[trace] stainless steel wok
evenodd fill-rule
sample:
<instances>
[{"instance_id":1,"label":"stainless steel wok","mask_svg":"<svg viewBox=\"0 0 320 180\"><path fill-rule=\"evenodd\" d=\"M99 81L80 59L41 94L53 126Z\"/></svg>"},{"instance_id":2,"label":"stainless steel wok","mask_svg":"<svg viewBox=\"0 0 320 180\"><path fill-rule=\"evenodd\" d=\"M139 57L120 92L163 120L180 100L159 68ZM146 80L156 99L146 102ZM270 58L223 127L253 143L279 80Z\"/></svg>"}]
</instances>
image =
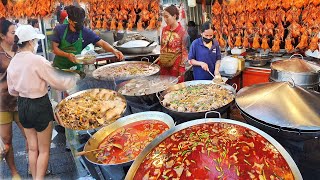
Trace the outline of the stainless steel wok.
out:
<instances>
[{"instance_id":1,"label":"stainless steel wok","mask_svg":"<svg viewBox=\"0 0 320 180\"><path fill-rule=\"evenodd\" d=\"M145 54L150 53L158 46L156 45L158 44L154 43L147 47L125 47L117 46L118 41L117 40L114 44L114 47L120 51L124 54Z\"/></svg>"},{"instance_id":2,"label":"stainless steel wok","mask_svg":"<svg viewBox=\"0 0 320 180\"><path fill-rule=\"evenodd\" d=\"M314 91L308 91L298 86L293 86L287 82L273 82L269 83L259 84L243 88L238 92L235 101L243 116L249 123L264 130L274 136L285 138L297 141L311 139L318 137L320 137L320 94Z\"/></svg>"},{"instance_id":3,"label":"stainless steel wok","mask_svg":"<svg viewBox=\"0 0 320 180\"><path fill-rule=\"evenodd\" d=\"M59 110L63 107L66 102L76 97L80 96L84 93L91 92L89 91L93 91L96 89L89 89L81 91L80 91L73 94L65 98L61 101L59 103L55 108L54 110L54 114L56 122L60 125L66 128L74 130L87 130L99 128L110 124L117 120L117 119L123 115L126 110L127 106L126 98L119 93L108 89L103 89L103 90L115 93L117 97L120 97L122 101L126 105L123 110L119 116L111 119L107 122L104 124L96 123L97 125L95 126L91 125L91 128L86 128L86 129L79 125L80 126L73 126L72 120L73 121L78 121L74 119L62 119L59 114ZM95 88L100 90L102 88ZM67 121L71 121L71 123L69 122ZM97 120L96 120L97 122L99 121Z\"/></svg>"},{"instance_id":4,"label":"stainless steel wok","mask_svg":"<svg viewBox=\"0 0 320 180\"><path fill-rule=\"evenodd\" d=\"M203 118L205 117L207 112L214 111L218 111L216 112L223 113L227 111L227 110L234 101L233 101L226 105L217 109L212 109L207 111L197 112L181 112L173 110L164 106L162 102L163 100L165 95L172 91L181 89L185 88L189 86L203 84L211 84L214 82L210 80L195 80L193 81L189 81L172 86L167 89L161 93L159 93L158 97L161 105L164 107L164 112L165 112L172 116L177 122L177 123L181 123L187 121L196 119ZM233 95L235 96L237 88L229 85L227 84L223 84L225 85L221 85L222 87L232 91Z\"/></svg>"},{"instance_id":5,"label":"stainless steel wok","mask_svg":"<svg viewBox=\"0 0 320 180\"><path fill-rule=\"evenodd\" d=\"M119 120L112 124L108 126L102 128L91 137L87 142L84 147L84 151L89 151L95 149L97 149L103 140L110 134L116 130L128 124L144 120L158 120L163 122L169 126L169 128L175 127L174 126L174 122L172 118L168 115L164 113L160 112L152 111L146 111L148 112L143 112L130 115L124 117L119 119ZM130 161L119 164L103 164L99 163L93 153L88 153L84 155L87 160L94 164L105 166L110 166L114 165L125 166L129 165L134 161Z\"/></svg>"},{"instance_id":6,"label":"stainless steel wok","mask_svg":"<svg viewBox=\"0 0 320 180\"><path fill-rule=\"evenodd\" d=\"M118 62L105 65L101 67L100 67L94 71L93 72L92 74L95 79L104 80L127 80L136 78L140 77L156 75L160 73L160 66L156 64L152 64L151 62L141 61L121 61L123 62ZM156 68L158 70L148 75L142 75L136 74L138 75L125 76L121 76L121 75L116 77L112 76L108 76L97 73L100 71L101 71L105 70L103 69L114 68L125 64L146 64Z\"/></svg>"},{"instance_id":7,"label":"stainless steel wok","mask_svg":"<svg viewBox=\"0 0 320 180\"><path fill-rule=\"evenodd\" d=\"M157 99L156 93L161 92L166 89L166 87L157 85L156 84L161 82L162 81L166 81L173 82L170 84L176 84L178 81L179 80L175 77L171 76L159 75L154 75L156 76L151 76L143 77L126 81L121 83L117 85L116 89L120 94L119 90L128 84L134 81L145 80L150 81L148 82L153 83L156 85L151 87L152 89L147 93L143 95L130 95L122 94L128 101L136 103L139 103L151 105L157 102L158 102L158 97ZM144 88L150 88L148 87L141 87ZM139 88L138 86L137 89Z\"/></svg>"},{"instance_id":8,"label":"stainless steel wok","mask_svg":"<svg viewBox=\"0 0 320 180\"><path fill-rule=\"evenodd\" d=\"M249 129L257 133L269 141L279 152L284 158L289 166L295 179L298 180L302 180L302 177L300 172L296 164L291 157L287 151L274 139L269 135L262 131L250 125L237 121L227 119L217 118L209 118L205 119L199 119L181 124L172 128L161 135L157 138L152 141L139 155L131 166L125 178L127 180L131 180L134 178L137 171L140 165L144 160L147 155L159 144L167 138L171 136L173 134L177 132L192 126L208 123L212 123L217 122L225 123L233 125L238 125Z\"/></svg>"}]
</instances>

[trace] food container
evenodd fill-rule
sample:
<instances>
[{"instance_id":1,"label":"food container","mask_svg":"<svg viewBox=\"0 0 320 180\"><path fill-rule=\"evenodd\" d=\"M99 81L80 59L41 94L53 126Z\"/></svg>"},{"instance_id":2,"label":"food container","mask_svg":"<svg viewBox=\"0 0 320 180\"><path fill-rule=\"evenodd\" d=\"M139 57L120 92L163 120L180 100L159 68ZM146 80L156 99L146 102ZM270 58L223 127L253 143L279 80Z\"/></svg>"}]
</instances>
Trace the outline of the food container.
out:
<instances>
[{"instance_id":1,"label":"food container","mask_svg":"<svg viewBox=\"0 0 320 180\"><path fill-rule=\"evenodd\" d=\"M82 65L90 64L94 64L96 61L96 56L94 55L89 54L87 55L82 55L78 54L80 55L75 55L76 59L76 63L79 64L84 64Z\"/></svg>"},{"instance_id":2,"label":"food container","mask_svg":"<svg viewBox=\"0 0 320 180\"><path fill-rule=\"evenodd\" d=\"M320 71L318 71L311 66L305 61L302 59L295 58L291 58L292 56L290 58L290 59L280 61L276 61L271 63L271 70L270 79L273 81L279 82L284 81L292 81L296 84L300 86L302 86L306 88L317 86L320 82Z\"/></svg>"},{"instance_id":3,"label":"food container","mask_svg":"<svg viewBox=\"0 0 320 180\"><path fill-rule=\"evenodd\" d=\"M232 120L219 118L209 118L205 119L199 119L181 124L172 128L151 142L139 155L131 166L125 180L148 179L156 179L157 175L162 175L162 179L253 179L253 177L264 179L289 179L302 180L301 174L297 166L286 150L273 138L264 132L248 124Z\"/></svg>"}]
</instances>

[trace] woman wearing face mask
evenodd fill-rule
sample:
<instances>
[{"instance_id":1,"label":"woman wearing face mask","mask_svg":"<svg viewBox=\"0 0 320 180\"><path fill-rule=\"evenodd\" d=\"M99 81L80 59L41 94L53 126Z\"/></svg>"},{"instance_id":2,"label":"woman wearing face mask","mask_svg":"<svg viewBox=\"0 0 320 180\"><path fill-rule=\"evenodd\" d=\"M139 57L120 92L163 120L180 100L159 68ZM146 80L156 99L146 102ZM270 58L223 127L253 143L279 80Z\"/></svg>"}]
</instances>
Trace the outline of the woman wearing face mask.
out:
<instances>
[{"instance_id":1,"label":"woman wearing face mask","mask_svg":"<svg viewBox=\"0 0 320 180\"><path fill-rule=\"evenodd\" d=\"M52 40L53 53L56 55L53 62L53 65L61 69L68 69L74 66L77 66L77 70L81 70L81 65L76 64L75 54L80 54L83 49L89 44L93 44L102 47L105 51L113 53L117 58L121 60L124 58L123 54L119 51L115 49L109 44L103 40L91 30L83 26L85 17L85 12L83 8L71 5L64 8L68 15L68 24L62 24L55 27L54 31L54 35L51 40Z\"/></svg>"},{"instance_id":2,"label":"woman wearing face mask","mask_svg":"<svg viewBox=\"0 0 320 180\"><path fill-rule=\"evenodd\" d=\"M207 22L202 25L201 32L201 37L195 40L191 45L188 58L189 59L189 63L193 65L193 71L194 79L197 80L210 80L214 78L210 75L209 71L213 74L214 74L216 78L221 78L219 71L221 59L221 54L219 45L217 41L213 39L214 33L210 22Z\"/></svg>"},{"instance_id":3,"label":"woman wearing face mask","mask_svg":"<svg viewBox=\"0 0 320 180\"><path fill-rule=\"evenodd\" d=\"M51 104L48 95L48 85L59 90L66 90L72 88L80 78L78 74L64 72L57 70L51 66L50 62L43 57L35 54L39 39L44 39L45 36L37 33L31 25L22 25L16 29L13 50L16 54L12 59L8 67L7 72L8 92L14 96L18 96L19 119L24 129L27 139L29 151L28 149L29 165L33 179L40 180L44 178L48 164L52 129L52 122L54 118Z\"/></svg>"},{"instance_id":4,"label":"woman wearing face mask","mask_svg":"<svg viewBox=\"0 0 320 180\"><path fill-rule=\"evenodd\" d=\"M8 151L5 156L6 161L10 169L12 175L12 179L20 179L20 175L19 175L14 162L14 153L12 145L12 122L15 121L24 136L25 136L23 128L19 121L17 109L17 97L10 95L8 91L7 78L7 69L10 62L14 54L12 47L14 43L15 25L11 22L2 18L0 21L0 96L1 94L0 103L0 135L5 144L9 146Z\"/></svg>"},{"instance_id":5,"label":"woman wearing face mask","mask_svg":"<svg viewBox=\"0 0 320 180\"><path fill-rule=\"evenodd\" d=\"M177 6L172 5L165 8L163 12L163 18L167 26L163 27L161 38L161 47L160 52L159 63L161 67L160 74L165 75L175 76L177 77L185 72L185 61L187 60L186 37L186 33L184 29L178 21L179 17L179 12ZM183 82L184 78L183 76L179 78L179 82ZM173 64L166 63L170 61Z\"/></svg>"}]
</instances>

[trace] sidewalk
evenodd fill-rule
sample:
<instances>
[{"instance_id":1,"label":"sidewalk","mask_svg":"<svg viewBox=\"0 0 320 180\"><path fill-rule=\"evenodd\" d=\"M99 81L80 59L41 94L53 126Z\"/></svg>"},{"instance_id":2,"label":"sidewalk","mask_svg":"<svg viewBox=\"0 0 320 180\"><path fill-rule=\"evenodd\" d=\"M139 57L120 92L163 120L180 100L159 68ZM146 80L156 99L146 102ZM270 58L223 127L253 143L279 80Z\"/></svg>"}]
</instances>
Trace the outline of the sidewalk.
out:
<instances>
[{"instance_id":1,"label":"sidewalk","mask_svg":"<svg viewBox=\"0 0 320 180\"><path fill-rule=\"evenodd\" d=\"M49 164L48 168L51 172L51 174L46 176L46 179L77 179L78 177L76 167L72 155L70 151L66 151L65 146L65 136L63 132L58 132L58 134L51 143L50 156ZM15 161L16 166L23 180L24 179L32 179L31 175L28 174L28 162L27 153L25 147L25 141L19 129L15 123L13 123L13 142ZM0 164L0 179L11 179L11 174L6 162L2 161Z\"/></svg>"}]
</instances>

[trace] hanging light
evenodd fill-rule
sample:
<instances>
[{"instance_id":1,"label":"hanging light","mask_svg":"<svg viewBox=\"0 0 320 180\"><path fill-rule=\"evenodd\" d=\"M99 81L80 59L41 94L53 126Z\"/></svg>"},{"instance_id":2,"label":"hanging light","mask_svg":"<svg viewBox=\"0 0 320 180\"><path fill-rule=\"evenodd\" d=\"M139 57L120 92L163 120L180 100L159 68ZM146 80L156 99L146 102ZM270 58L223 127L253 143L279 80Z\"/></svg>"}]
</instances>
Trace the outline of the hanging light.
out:
<instances>
[{"instance_id":1,"label":"hanging light","mask_svg":"<svg viewBox=\"0 0 320 180\"><path fill-rule=\"evenodd\" d=\"M191 7L195 7L196 5L196 0L188 0L188 6Z\"/></svg>"}]
</instances>

